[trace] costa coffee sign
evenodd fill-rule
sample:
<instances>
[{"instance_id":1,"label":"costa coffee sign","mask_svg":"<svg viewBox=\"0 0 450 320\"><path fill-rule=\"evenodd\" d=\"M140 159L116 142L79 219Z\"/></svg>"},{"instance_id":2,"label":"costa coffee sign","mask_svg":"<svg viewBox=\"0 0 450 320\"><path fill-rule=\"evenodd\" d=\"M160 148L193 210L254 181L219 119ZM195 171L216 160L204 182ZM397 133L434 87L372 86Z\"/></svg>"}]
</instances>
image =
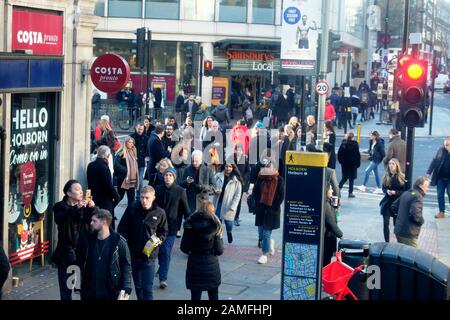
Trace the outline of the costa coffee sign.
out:
<instances>
[{"instance_id":1,"label":"costa coffee sign","mask_svg":"<svg viewBox=\"0 0 450 320\"><path fill-rule=\"evenodd\" d=\"M95 60L91 68L91 72L90 72L92 81L95 87L101 91L106 92L116 92L124 88L130 79L130 69L127 61L120 56L119 55L107 53L100 56Z\"/></svg>"},{"instance_id":2,"label":"costa coffee sign","mask_svg":"<svg viewBox=\"0 0 450 320\"><path fill-rule=\"evenodd\" d=\"M34 54L55 54L59 55L63 53L63 16L57 13L37 12L14 8L13 11L13 21L12 50L32 50Z\"/></svg>"},{"instance_id":3,"label":"costa coffee sign","mask_svg":"<svg viewBox=\"0 0 450 320\"><path fill-rule=\"evenodd\" d=\"M274 60L275 58L274 54L269 53L257 52L232 51L229 50L225 52L228 58L228 60L263 60L263 61Z\"/></svg>"}]
</instances>

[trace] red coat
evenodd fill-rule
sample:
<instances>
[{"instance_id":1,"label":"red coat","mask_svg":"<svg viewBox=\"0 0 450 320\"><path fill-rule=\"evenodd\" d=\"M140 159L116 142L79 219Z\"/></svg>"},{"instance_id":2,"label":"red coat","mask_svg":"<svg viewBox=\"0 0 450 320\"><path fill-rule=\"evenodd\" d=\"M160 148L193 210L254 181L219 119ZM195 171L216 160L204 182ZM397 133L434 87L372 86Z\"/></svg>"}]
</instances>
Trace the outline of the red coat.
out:
<instances>
[{"instance_id":1,"label":"red coat","mask_svg":"<svg viewBox=\"0 0 450 320\"><path fill-rule=\"evenodd\" d=\"M244 148L244 151L245 155L248 155L251 137L251 134L249 129L244 125L237 125L232 129L232 133L233 149L237 144L241 144Z\"/></svg>"},{"instance_id":2,"label":"red coat","mask_svg":"<svg viewBox=\"0 0 450 320\"><path fill-rule=\"evenodd\" d=\"M333 121L335 117L335 110L334 106L330 103L328 103L325 105L325 109L324 120L326 121L331 120L329 121Z\"/></svg>"}]
</instances>

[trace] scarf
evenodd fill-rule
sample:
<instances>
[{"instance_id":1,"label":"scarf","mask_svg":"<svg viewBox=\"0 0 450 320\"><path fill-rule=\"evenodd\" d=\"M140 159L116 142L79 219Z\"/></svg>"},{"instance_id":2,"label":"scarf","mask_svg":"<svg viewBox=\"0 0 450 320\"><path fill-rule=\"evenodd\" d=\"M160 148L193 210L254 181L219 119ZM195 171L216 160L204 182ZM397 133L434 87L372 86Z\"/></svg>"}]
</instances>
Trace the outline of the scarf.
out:
<instances>
[{"instance_id":1,"label":"scarf","mask_svg":"<svg viewBox=\"0 0 450 320\"><path fill-rule=\"evenodd\" d=\"M123 182L121 186L122 189L126 189L127 190L133 188L137 188L139 185L138 164L136 159L132 154L132 152L128 151L124 152L126 161L127 171L127 175Z\"/></svg>"},{"instance_id":2,"label":"scarf","mask_svg":"<svg viewBox=\"0 0 450 320\"><path fill-rule=\"evenodd\" d=\"M278 183L278 178L279 174L276 170L263 172L266 170L262 169L258 176L262 181L261 184L261 196L260 203L261 203L269 207L271 207L272 206L276 191Z\"/></svg>"}]
</instances>

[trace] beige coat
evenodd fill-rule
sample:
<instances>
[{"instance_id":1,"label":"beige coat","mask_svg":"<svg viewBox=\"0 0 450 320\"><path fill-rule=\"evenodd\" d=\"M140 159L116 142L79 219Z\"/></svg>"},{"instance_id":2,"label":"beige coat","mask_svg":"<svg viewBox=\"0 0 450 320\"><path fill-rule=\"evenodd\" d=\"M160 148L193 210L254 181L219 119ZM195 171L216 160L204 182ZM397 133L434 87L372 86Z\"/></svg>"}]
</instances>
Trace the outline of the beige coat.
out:
<instances>
[{"instance_id":1,"label":"beige coat","mask_svg":"<svg viewBox=\"0 0 450 320\"><path fill-rule=\"evenodd\" d=\"M241 199L242 185L240 181L234 176L228 183L225 188L220 214L220 218L229 221L234 221L238 205ZM217 189L220 190L222 189L224 181L224 172L220 172L216 174L216 181ZM217 208L219 197L215 195L214 203Z\"/></svg>"}]
</instances>

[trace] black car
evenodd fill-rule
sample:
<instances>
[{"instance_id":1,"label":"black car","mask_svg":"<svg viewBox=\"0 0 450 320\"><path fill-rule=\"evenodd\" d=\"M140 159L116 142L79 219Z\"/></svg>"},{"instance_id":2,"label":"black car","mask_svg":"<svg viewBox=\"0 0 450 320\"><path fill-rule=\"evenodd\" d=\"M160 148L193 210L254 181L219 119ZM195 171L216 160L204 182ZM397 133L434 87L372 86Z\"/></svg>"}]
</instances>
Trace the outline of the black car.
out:
<instances>
[{"instance_id":1,"label":"black car","mask_svg":"<svg viewBox=\"0 0 450 320\"><path fill-rule=\"evenodd\" d=\"M450 80L449 80L444 83L443 92L446 93L450 91Z\"/></svg>"}]
</instances>

